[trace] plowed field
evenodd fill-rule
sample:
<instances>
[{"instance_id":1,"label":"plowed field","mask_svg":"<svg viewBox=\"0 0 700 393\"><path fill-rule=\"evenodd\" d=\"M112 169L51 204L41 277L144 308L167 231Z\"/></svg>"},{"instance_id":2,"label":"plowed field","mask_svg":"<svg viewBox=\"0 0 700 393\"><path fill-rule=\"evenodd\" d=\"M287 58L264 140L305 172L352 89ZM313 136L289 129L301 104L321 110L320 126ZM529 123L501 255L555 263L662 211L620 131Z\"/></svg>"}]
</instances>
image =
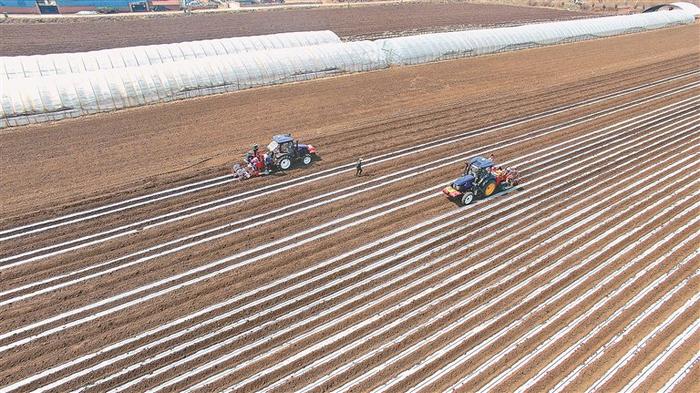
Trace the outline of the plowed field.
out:
<instances>
[{"instance_id":1,"label":"plowed field","mask_svg":"<svg viewBox=\"0 0 700 393\"><path fill-rule=\"evenodd\" d=\"M11 179L3 190L7 214L0 224L0 389L59 391L425 391L690 391L698 389L698 332L700 204L700 53L694 44L698 25L604 40L276 87L11 130L0 135ZM320 149L320 161L281 175L233 182L223 166L249 144L289 130ZM522 172L521 186L463 207L449 201L439 191L460 173L467 158L488 154ZM152 149L167 140L170 144L130 161L126 152L140 144ZM354 177L353 159L365 157L364 176ZM71 182L77 185L68 191L53 190Z\"/></svg>"},{"instance_id":2,"label":"plowed field","mask_svg":"<svg viewBox=\"0 0 700 393\"><path fill-rule=\"evenodd\" d=\"M0 23L0 56L23 55L84 51L129 46L171 43L185 41L268 34L293 31L331 30L343 38L354 39L364 39L415 33L441 31L507 24L520 24L528 22L571 19L588 15L583 13L552 9L459 3L416 3L414 4L376 5L349 8L291 9L236 13L207 13L187 15L177 14L155 17L133 18L73 18L56 21L49 19L36 24L24 19L21 23Z\"/></svg>"}]
</instances>

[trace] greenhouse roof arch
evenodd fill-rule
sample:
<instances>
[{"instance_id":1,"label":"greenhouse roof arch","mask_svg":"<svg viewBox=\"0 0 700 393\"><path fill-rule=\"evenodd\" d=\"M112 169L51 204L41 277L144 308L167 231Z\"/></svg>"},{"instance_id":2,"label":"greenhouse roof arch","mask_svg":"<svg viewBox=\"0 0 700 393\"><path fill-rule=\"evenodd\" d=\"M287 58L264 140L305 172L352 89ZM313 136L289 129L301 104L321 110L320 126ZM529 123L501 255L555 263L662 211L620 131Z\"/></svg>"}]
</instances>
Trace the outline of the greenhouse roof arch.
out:
<instances>
[{"instance_id":1,"label":"greenhouse roof arch","mask_svg":"<svg viewBox=\"0 0 700 393\"><path fill-rule=\"evenodd\" d=\"M56 120L125 108L219 93L235 91L267 85L307 80L336 74L374 70L387 67L383 54L371 40L345 43L333 43L294 48L287 48L246 52L134 67L112 69L108 72L98 71L6 80L0 80L0 128Z\"/></svg>"},{"instance_id":2,"label":"greenhouse roof arch","mask_svg":"<svg viewBox=\"0 0 700 393\"><path fill-rule=\"evenodd\" d=\"M332 30L297 32L243 37L239 37L183 42L179 43L115 48L85 52L24 56L0 57L0 79L27 78L98 71L152 65L253 51L301 47L332 43L340 43L340 39Z\"/></svg>"},{"instance_id":3,"label":"greenhouse roof arch","mask_svg":"<svg viewBox=\"0 0 700 393\"><path fill-rule=\"evenodd\" d=\"M660 4L649 8L644 11L644 13L654 12L658 11L675 10L681 10L689 13L696 17L700 17L700 8L694 4L686 2L673 2L675 3Z\"/></svg>"},{"instance_id":4,"label":"greenhouse roof arch","mask_svg":"<svg viewBox=\"0 0 700 393\"><path fill-rule=\"evenodd\" d=\"M693 23L694 17L685 11L674 11L594 18L532 24L519 26L427 34L376 40L377 45L385 52L388 62L393 65L407 65L501 52L518 49L605 37L683 24Z\"/></svg>"}]
</instances>

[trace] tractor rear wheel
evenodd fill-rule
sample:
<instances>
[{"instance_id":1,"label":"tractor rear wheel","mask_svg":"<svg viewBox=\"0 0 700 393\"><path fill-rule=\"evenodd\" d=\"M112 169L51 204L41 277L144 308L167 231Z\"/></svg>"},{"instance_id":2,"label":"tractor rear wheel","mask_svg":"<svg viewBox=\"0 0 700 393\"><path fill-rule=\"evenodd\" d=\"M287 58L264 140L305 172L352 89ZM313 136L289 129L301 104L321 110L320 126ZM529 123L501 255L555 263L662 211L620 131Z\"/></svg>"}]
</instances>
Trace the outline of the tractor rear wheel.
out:
<instances>
[{"instance_id":1,"label":"tractor rear wheel","mask_svg":"<svg viewBox=\"0 0 700 393\"><path fill-rule=\"evenodd\" d=\"M483 192L485 197L488 197L492 195L496 190L496 185L495 181L491 180L485 185L484 190Z\"/></svg>"},{"instance_id":2,"label":"tractor rear wheel","mask_svg":"<svg viewBox=\"0 0 700 393\"><path fill-rule=\"evenodd\" d=\"M302 164L305 166L310 165L312 161L312 158L310 154L307 154L303 156L302 160Z\"/></svg>"},{"instance_id":3,"label":"tractor rear wheel","mask_svg":"<svg viewBox=\"0 0 700 393\"><path fill-rule=\"evenodd\" d=\"M465 192L462 197L461 201L463 205L469 205L474 199L474 194L471 192Z\"/></svg>"},{"instance_id":4,"label":"tractor rear wheel","mask_svg":"<svg viewBox=\"0 0 700 393\"><path fill-rule=\"evenodd\" d=\"M279 166L281 170L288 170L291 166L291 161L289 157L284 157L279 161L278 166Z\"/></svg>"}]
</instances>

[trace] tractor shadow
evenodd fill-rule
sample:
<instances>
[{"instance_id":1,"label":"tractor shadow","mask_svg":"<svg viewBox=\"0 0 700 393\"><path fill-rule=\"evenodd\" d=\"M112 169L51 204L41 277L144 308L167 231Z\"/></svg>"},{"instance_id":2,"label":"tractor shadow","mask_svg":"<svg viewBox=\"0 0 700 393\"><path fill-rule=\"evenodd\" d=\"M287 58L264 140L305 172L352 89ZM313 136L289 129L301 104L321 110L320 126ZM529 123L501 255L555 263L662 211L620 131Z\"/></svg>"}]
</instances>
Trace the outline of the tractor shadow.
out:
<instances>
[{"instance_id":1,"label":"tractor shadow","mask_svg":"<svg viewBox=\"0 0 700 393\"><path fill-rule=\"evenodd\" d=\"M319 162L324 160L319 156L315 156L311 162L311 163L305 166L301 165L302 164L293 165L290 169L286 170L278 170L273 172L265 177L284 177L290 175L288 174L293 174L306 171L314 167Z\"/></svg>"},{"instance_id":2,"label":"tractor shadow","mask_svg":"<svg viewBox=\"0 0 700 393\"><path fill-rule=\"evenodd\" d=\"M459 199L448 199L452 204L459 208L460 207L464 207Z\"/></svg>"},{"instance_id":3,"label":"tractor shadow","mask_svg":"<svg viewBox=\"0 0 700 393\"><path fill-rule=\"evenodd\" d=\"M522 186L518 186L509 189L498 192L487 198L476 199L471 203L466 206L472 206L476 205L492 200L499 198L505 198L509 197L511 193L518 191L522 191L526 188ZM458 198L454 199L450 199L448 200L457 207L466 207L460 202L462 201Z\"/></svg>"}]
</instances>

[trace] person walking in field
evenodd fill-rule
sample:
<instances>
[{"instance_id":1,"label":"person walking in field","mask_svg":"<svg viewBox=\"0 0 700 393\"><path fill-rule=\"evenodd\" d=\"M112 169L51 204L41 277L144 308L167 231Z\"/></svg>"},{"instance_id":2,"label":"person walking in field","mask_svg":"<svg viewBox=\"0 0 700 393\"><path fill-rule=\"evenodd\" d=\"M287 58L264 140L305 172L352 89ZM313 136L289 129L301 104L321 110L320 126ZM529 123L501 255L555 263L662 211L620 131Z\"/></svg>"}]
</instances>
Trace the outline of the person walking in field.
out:
<instances>
[{"instance_id":1,"label":"person walking in field","mask_svg":"<svg viewBox=\"0 0 700 393\"><path fill-rule=\"evenodd\" d=\"M356 165L356 177L360 177L361 176L363 171L362 166L362 158L359 158Z\"/></svg>"},{"instance_id":2,"label":"person walking in field","mask_svg":"<svg viewBox=\"0 0 700 393\"><path fill-rule=\"evenodd\" d=\"M272 172L273 168L273 157L271 152L264 154L264 157L265 169L268 173Z\"/></svg>"}]
</instances>

